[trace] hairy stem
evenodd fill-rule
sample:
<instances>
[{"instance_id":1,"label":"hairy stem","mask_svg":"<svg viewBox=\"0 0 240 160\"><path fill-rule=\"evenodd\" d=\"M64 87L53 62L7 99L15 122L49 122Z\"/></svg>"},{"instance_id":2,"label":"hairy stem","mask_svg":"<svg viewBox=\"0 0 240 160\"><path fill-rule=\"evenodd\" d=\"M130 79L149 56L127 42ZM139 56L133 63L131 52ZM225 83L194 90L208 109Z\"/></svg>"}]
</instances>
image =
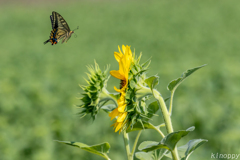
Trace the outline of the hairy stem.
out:
<instances>
[{"instance_id":1,"label":"hairy stem","mask_svg":"<svg viewBox=\"0 0 240 160\"><path fill-rule=\"evenodd\" d=\"M153 93L154 97L156 98L159 104L164 118L165 124L167 131L168 134L173 132L173 129L171 120L170 115L168 111L164 100L160 93L156 90L154 88ZM179 160L178 152L177 151L177 147L174 147L176 148L172 151L171 152L173 160Z\"/></svg>"},{"instance_id":2,"label":"hairy stem","mask_svg":"<svg viewBox=\"0 0 240 160\"><path fill-rule=\"evenodd\" d=\"M171 117L172 114L172 107L173 101L174 91L175 90L171 91L171 94L169 108L169 113Z\"/></svg>"},{"instance_id":3,"label":"hairy stem","mask_svg":"<svg viewBox=\"0 0 240 160\"><path fill-rule=\"evenodd\" d=\"M133 160L132 154L131 154L130 150L129 137L127 133L125 132L127 131L123 131L123 133L124 143L127 155L127 159L129 160Z\"/></svg>"}]
</instances>

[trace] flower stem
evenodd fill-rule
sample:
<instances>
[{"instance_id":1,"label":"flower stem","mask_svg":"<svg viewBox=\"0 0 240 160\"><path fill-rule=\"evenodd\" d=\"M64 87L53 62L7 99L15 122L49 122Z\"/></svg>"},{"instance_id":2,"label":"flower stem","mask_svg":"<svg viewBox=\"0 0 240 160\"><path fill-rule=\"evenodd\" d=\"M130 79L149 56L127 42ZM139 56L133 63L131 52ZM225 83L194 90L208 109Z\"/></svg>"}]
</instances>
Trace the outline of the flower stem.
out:
<instances>
[{"instance_id":1,"label":"flower stem","mask_svg":"<svg viewBox=\"0 0 240 160\"><path fill-rule=\"evenodd\" d=\"M124 143L127 155L127 159L129 160L133 160L132 154L131 154L130 150L129 137L127 133L125 132L127 131L123 131L123 133Z\"/></svg>"},{"instance_id":2,"label":"flower stem","mask_svg":"<svg viewBox=\"0 0 240 160\"><path fill-rule=\"evenodd\" d=\"M165 136L160 129L159 129L155 127L154 128L164 139Z\"/></svg>"},{"instance_id":3,"label":"flower stem","mask_svg":"<svg viewBox=\"0 0 240 160\"><path fill-rule=\"evenodd\" d=\"M140 136L142 132L141 129L138 133L133 146L131 154L133 157L136 147L136 146L138 142Z\"/></svg>"},{"instance_id":4,"label":"flower stem","mask_svg":"<svg viewBox=\"0 0 240 160\"><path fill-rule=\"evenodd\" d=\"M160 93L156 90L154 88L153 93L154 97L157 99L159 104L164 118L165 124L167 131L168 134L173 132L173 129L171 120L170 115L168 111L164 100ZM171 152L173 160L179 160L178 152L177 151L177 147L174 147L176 148L172 151Z\"/></svg>"},{"instance_id":5,"label":"flower stem","mask_svg":"<svg viewBox=\"0 0 240 160\"><path fill-rule=\"evenodd\" d=\"M171 91L171 94L169 108L169 113L171 117L172 114L172 107L173 101L174 91Z\"/></svg>"},{"instance_id":6,"label":"flower stem","mask_svg":"<svg viewBox=\"0 0 240 160\"><path fill-rule=\"evenodd\" d=\"M168 134L173 132L172 122L171 121L170 116L165 103L163 98L158 91L154 89L153 92L154 92L154 96L157 100L160 106L164 119L166 128L167 128L167 132Z\"/></svg>"}]
</instances>

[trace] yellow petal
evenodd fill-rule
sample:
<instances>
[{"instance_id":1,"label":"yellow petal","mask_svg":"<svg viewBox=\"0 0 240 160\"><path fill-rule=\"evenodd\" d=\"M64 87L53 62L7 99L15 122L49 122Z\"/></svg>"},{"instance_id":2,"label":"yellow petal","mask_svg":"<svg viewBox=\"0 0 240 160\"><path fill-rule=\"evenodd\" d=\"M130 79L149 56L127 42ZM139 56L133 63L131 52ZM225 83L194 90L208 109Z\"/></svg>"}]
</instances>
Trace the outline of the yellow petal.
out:
<instances>
[{"instance_id":1,"label":"yellow petal","mask_svg":"<svg viewBox=\"0 0 240 160\"><path fill-rule=\"evenodd\" d=\"M125 77L128 77L128 73L130 69L130 67L132 60L131 62L131 57L130 57L126 55L124 55L124 56L121 61L122 62L119 62L119 71L122 75L123 73ZM120 64L121 64L121 67L123 68L120 68Z\"/></svg>"},{"instance_id":2,"label":"yellow petal","mask_svg":"<svg viewBox=\"0 0 240 160\"><path fill-rule=\"evenodd\" d=\"M121 93L122 92L119 88L118 90L114 85L114 88L116 91Z\"/></svg>"},{"instance_id":3,"label":"yellow petal","mask_svg":"<svg viewBox=\"0 0 240 160\"><path fill-rule=\"evenodd\" d=\"M119 65L119 72L121 75L125 75L126 73L126 66L124 60L124 55L123 58L120 60Z\"/></svg>"},{"instance_id":4,"label":"yellow petal","mask_svg":"<svg viewBox=\"0 0 240 160\"><path fill-rule=\"evenodd\" d=\"M117 61L120 62L120 61L123 56L123 54L116 52L114 52L114 56Z\"/></svg>"},{"instance_id":5,"label":"yellow petal","mask_svg":"<svg viewBox=\"0 0 240 160\"><path fill-rule=\"evenodd\" d=\"M128 51L127 54L128 57L131 58L132 58L132 50L131 52L130 46L126 46L126 50Z\"/></svg>"},{"instance_id":6,"label":"yellow petal","mask_svg":"<svg viewBox=\"0 0 240 160\"><path fill-rule=\"evenodd\" d=\"M123 122L126 116L127 116L127 112L123 112L125 113L120 114L118 118L117 117L117 122Z\"/></svg>"},{"instance_id":7,"label":"yellow petal","mask_svg":"<svg viewBox=\"0 0 240 160\"><path fill-rule=\"evenodd\" d=\"M126 47L123 45L122 44L122 48L124 55L125 53Z\"/></svg>"},{"instance_id":8,"label":"yellow petal","mask_svg":"<svg viewBox=\"0 0 240 160\"><path fill-rule=\"evenodd\" d=\"M117 123L117 125L115 131L116 132L122 127L122 123Z\"/></svg>"},{"instance_id":9,"label":"yellow petal","mask_svg":"<svg viewBox=\"0 0 240 160\"><path fill-rule=\"evenodd\" d=\"M115 123L111 125L112 128L112 125L115 129L117 125L117 124L116 120Z\"/></svg>"},{"instance_id":10,"label":"yellow petal","mask_svg":"<svg viewBox=\"0 0 240 160\"><path fill-rule=\"evenodd\" d=\"M118 113L118 108L115 108L109 115L111 118L111 120L115 118L117 115L118 117L119 111Z\"/></svg>"},{"instance_id":11,"label":"yellow petal","mask_svg":"<svg viewBox=\"0 0 240 160\"><path fill-rule=\"evenodd\" d=\"M129 47L129 55L132 59L132 52L130 48L130 45Z\"/></svg>"},{"instance_id":12,"label":"yellow petal","mask_svg":"<svg viewBox=\"0 0 240 160\"><path fill-rule=\"evenodd\" d=\"M124 80L124 76L119 73L119 71L113 70L109 72L111 73L110 74L114 77L121 80Z\"/></svg>"},{"instance_id":13,"label":"yellow petal","mask_svg":"<svg viewBox=\"0 0 240 160\"><path fill-rule=\"evenodd\" d=\"M125 97L122 93L123 93L125 92L121 92L121 95L119 99L117 101L118 105L121 106L125 104Z\"/></svg>"},{"instance_id":14,"label":"yellow petal","mask_svg":"<svg viewBox=\"0 0 240 160\"><path fill-rule=\"evenodd\" d=\"M118 44L118 49L120 54L122 54L121 50Z\"/></svg>"},{"instance_id":15,"label":"yellow petal","mask_svg":"<svg viewBox=\"0 0 240 160\"><path fill-rule=\"evenodd\" d=\"M125 91L123 92L121 92L120 100L124 100L125 102L125 95L126 95Z\"/></svg>"},{"instance_id":16,"label":"yellow petal","mask_svg":"<svg viewBox=\"0 0 240 160\"><path fill-rule=\"evenodd\" d=\"M118 112L124 112L126 105L126 104L122 105L119 105L118 108Z\"/></svg>"}]
</instances>

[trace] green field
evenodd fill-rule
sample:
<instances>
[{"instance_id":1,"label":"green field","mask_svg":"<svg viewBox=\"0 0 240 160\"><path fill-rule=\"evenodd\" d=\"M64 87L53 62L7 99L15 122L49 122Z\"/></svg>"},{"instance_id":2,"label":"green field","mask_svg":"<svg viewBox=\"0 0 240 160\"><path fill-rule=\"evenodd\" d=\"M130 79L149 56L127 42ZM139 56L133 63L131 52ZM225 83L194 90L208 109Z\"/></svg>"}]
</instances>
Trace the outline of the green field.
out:
<instances>
[{"instance_id":1,"label":"green field","mask_svg":"<svg viewBox=\"0 0 240 160\"><path fill-rule=\"evenodd\" d=\"M90 145L105 142L109 142L111 146L110 157L114 160L122 160L126 159L122 136L114 132L111 126L110 117L102 111L94 122L88 117L81 119L77 114L79 110L74 106L81 103L78 99L82 91L78 84L86 84L85 79L87 70L86 66L96 61L102 69L110 64L112 70L117 70L118 66L112 52L117 51L117 45L131 45L131 49L135 50L136 54L143 53L142 62L152 57L148 75L158 75L160 79L157 87L164 97L168 97L167 84L172 80L178 77L187 69L206 64L208 65L195 73L180 86L175 94L173 113L173 126L176 131L186 129L191 126L196 126L195 131L181 141L179 145L187 143L191 139L203 138L210 140L191 155L190 159L195 160L211 159L211 153L240 154L240 104L240 53L240 22L239 1L207 0L195 1L175 1L171 0L153 1L133 0L129 1L91 0L93 1L65 2L59 1L47 2L18 2L10 4L0 4L0 28L1 32L0 45L0 160L87 160L104 159L79 149L57 143L53 140L65 140L82 142ZM49 17L52 11L57 11L65 18L71 29L80 28L75 31L77 37L72 36L68 43L53 45L42 43L49 38L51 26ZM153 131L145 130L139 141L148 140L160 141L160 137ZM114 91L113 86L118 86L119 81L111 76L108 86L109 91ZM152 122L162 121L160 115ZM134 132L129 136L135 136Z\"/></svg>"}]
</instances>

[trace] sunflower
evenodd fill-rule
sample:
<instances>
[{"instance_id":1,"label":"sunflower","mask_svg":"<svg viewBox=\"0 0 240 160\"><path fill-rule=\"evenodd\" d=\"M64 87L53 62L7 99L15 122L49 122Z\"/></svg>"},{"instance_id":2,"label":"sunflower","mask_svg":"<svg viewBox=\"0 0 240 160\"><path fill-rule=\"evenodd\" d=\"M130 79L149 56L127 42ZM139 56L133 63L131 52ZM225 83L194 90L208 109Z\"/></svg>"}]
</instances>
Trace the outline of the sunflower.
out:
<instances>
[{"instance_id":1,"label":"sunflower","mask_svg":"<svg viewBox=\"0 0 240 160\"><path fill-rule=\"evenodd\" d=\"M132 59L132 52L130 48L130 46L126 45L127 46L122 45L122 52L121 50L119 46L118 45L119 52L114 52L115 59L116 59L119 64L119 70L114 70L110 71L110 74L114 77L118 79L120 79L120 89L117 89L114 85L114 89L118 92L120 93L120 97L117 101L118 107L112 111L109 115L111 118L111 120L117 117L117 119L113 125L115 129L115 132L120 131L121 132L123 128L127 121L125 119L127 115L127 113L125 110L126 106L127 106L125 97L128 84L128 72L129 74L131 64L133 60Z\"/></svg>"}]
</instances>

